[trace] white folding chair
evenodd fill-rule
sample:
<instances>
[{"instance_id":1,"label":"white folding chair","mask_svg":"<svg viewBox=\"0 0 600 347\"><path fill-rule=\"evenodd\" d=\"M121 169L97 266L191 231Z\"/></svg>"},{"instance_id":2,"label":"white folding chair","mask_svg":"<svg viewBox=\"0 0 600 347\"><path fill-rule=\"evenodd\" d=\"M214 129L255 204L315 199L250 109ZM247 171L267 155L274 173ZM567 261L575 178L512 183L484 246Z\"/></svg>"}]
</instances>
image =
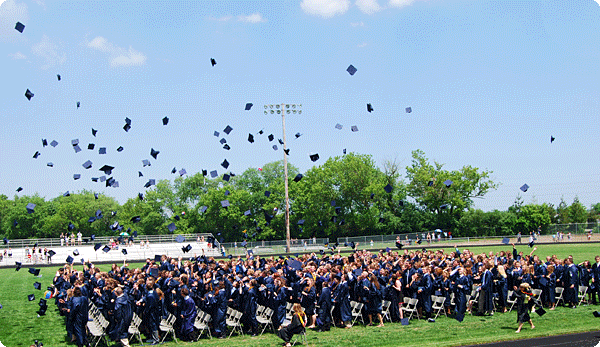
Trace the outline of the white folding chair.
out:
<instances>
[{"instance_id":1,"label":"white folding chair","mask_svg":"<svg viewBox=\"0 0 600 347\"><path fill-rule=\"evenodd\" d=\"M578 300L579 298L578 306L582 304L583 301L585 301L587 306L588 302L588 301L586 297L588 286L579 286L578 289Z\"/></svg>"},{"instance_id":2,"label":"white folding chair","mask_svg":"<svg viewBox=\"0 0 600 347\"><path fill-rule=\"evenodd\" d=\"M235 310L232 309L232 313L230 317L231 318L226 319L226 324L227 326L232 328L231 333L230 331L229 337L231 337L234 331L238 330L242 336L243 334L242 323L241 325L240 320L243 314L239 311Z\"/></svg>"},{"instance_id":3,"label":"white folding chair","mask_svg":"<svg viewBox=\"0 0 600 347\"><path fill-rule=\"evenodd\" d=\"M263 311L261 315L257 315L257 318L256 316L258 322L263 328L260 334L261 335L263 334L267 327L272 326L270 327L274 329L273 323L272 321L272 317L274 313L273 309L266 307Z\"/></svg>"},{"instance_id":4,"label":"white folding chair","mask_svg":"<svg viewBox=\"0 0 600 347\"><path fill-rule=\"evenodd\" d=\"M303 345L307 345L306 329L305 331L304 329L301 333L297 334L295 334L295 338L292 344L294 347L297 342L299 337L302 342Z\"/></svg>"},{"instance_id":5,"label":"white folding chair","mask_svg":"<svg viewBox=\"0 0 600 347\"><path fill-rule=\"evenodd\" d=\"M199 333L196 340L197 342L201 337L204 332L207 331L208 336L212 339L212 333L211 335L209 323L211 319L211 318L210 314L200 310L198 310L198 314L195 321L194 326L199 332Z\"/></svg>"},{"instance_id":6,"label":"white folding chair","mask_svg":"<svg viewBox=\"0 0 600 347\"><path fill-rule=\"evenodd\" d=\"M513 293L515 293L511 290L508 290L507 297L507 304L510 304L510 306L508 310L509 312L512 311L512 310L514 306L517 302L517 298L515 296L513 299Z\"/></svg>"},{"instance_id":7,"label":"white folding chair","mask_svg":"<svg viewBox=\"0 0 600 347\"><path fill-rule=\"evenodd\" d=\"M362 313L362 309L364 305L364 304L359 302L351 301L351 306L352 310L351 314L353 319L351 325L354 325L359 318L362 321L363 325L365 324L364 319Z\"/></svg>"},{"instance_id":8,"label":"white folding chair","mask_svg":"<svg viewBox=\"0 0 600 347\"><path fill-rule=\"evenodd\" d=\"M532 294L534 294L533 298L532 298L534 303L537 305L542 306L542 300L541 296L542 294L542 290L540 289L532 289Z\"/></svg>"},{"instance_id":9,"label":"white folding chair","mask_svg":"<svg viewBox=\"0 0 600 347\"><path fill-rule=\"evenodd\" d=\"M159 325L159 329L165 333L162 338L161 343L163 343L163 342L167 336L171 333L174 341L177 342L176 336L175 333L174 324L176 320L176 316L173 316L175 315L169 313L167 319L163 319Z\"/></svg>"},{"instance_id":10,"label":"white folding chair","mask_svg":"<svg viewBox=\"0 0 600 347\"><path fill-rule=\"evenodd\" d=\"M564 304L564 300L563 295L564 291L564 287L556 287L555 290L555 295L556 293L555 299L556 307L562 300L563 306Z\"/></svg>"},{"instance_id":11,"label":"white folding chair","mask_svg":"<svg viewBox=\"0 0 600 347\"><path fill-rule=\"evenodd\" d=\"M446 298L441 296L437 296L435 300L432 305L432 309L436 314L434 319L438 319L437 318L442 312L445 316L446 314L446 313L444 309L444 305Z\"/></svg>"},{"instance_id":12,"label":"white folding chair","mask_svg":"<svg viewBox=\"0 0 600 347\"><path fill-rule=\"evenodd\" d=\"M141 318L136 314L134 312L133 315L131 323L128 329L128 333L131 334L130 338L127 340L131 341L136 335L141 345L143 345L143 343L139 329L140 326L142 322Z\"/></svg>"},{"instance_id":13,"label":"white folding chair","mask_svg":"<svg viewBox=\"0 0 600 347\"><path fill-rule=\"evenodd\" d=\"M390 322L391 321L390 310L391 302L386 300L383 300L382 303L382 318L385 319L387 318Z\"/></svg>"},{"instance_id":14,"label":"white folding chair","mask_svg":"<svg viewBox=\"0 0 600 347\"><path fill-rule=\"evenodd\" d=\"M418 299L416 299L410 298L406 306L402 308L403 312L408 313L409 313L408 318L404 313L404 317L410 319L408 320L412 319L413 314L417 313L416 314L417 319L420 319L417 309Z\"/></svg>"}]
</instances>

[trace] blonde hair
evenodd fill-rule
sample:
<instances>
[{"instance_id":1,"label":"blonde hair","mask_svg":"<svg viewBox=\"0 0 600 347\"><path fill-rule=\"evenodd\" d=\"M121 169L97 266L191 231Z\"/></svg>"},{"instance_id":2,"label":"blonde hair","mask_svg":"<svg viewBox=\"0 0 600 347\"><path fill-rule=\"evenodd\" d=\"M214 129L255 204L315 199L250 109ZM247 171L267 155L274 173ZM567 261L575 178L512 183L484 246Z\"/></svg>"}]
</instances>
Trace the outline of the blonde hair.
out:
<instances>
[{"instance_id":1,"label":"blonde hair","mask_svg":"<svg viewBox=\"0 0 600 347\"><path fill-rule=\"evenodd\" d=\"M522 290L526 289L524 290L530 290L531 288L529 284L530 283L523 282L525 283L521 283L520 285L520 289Z\"/></svg>"},{"instance_id":2,"label":"blonde hair","mask_svg":"<svg viewBox=\"0 0 600 347\"><path fill-rule=\"evenodd\" d=\"M302 307L300 303L294 303L292 309L294 313L303 314L304 316L304 312Z\"/></svg>"}]
</instances>

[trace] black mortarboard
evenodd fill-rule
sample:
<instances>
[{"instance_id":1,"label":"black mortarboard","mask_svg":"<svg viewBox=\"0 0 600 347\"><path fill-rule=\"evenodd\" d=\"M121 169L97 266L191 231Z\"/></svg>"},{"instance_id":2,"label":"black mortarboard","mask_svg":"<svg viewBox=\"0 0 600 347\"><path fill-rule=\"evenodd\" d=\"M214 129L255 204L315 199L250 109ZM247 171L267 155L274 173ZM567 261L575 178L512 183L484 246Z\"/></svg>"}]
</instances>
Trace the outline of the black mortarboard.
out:
<instances>
[{"instance_id":1,"label":"black mortarboard","mask_svg":"<svg viewBox=\"0 0 600 347\"><path fill-rule=\"evenodd\" d=\"M435 181L431 180L428 182L428 186L433 186L434 182Z\"/></svg>"},{"instance_id":2,"label":"black mortarboard","mask_svg":"<svg viewBox=\"0 0 600 347\"><path fill-rule=\"evenodd\" d=\"M358 127L355 125L353 126L351 126L351 130L352 132L356 132L358 131Z\"/></svg>"},{"instance_id":3,"label":"black mortarboard","mask_svg":"<svg viewBox=\"0 0 600 347\"><path fill-rule=\"evenodd\" d=\"M90 238L93 242L95 240L95 236L93 233L90 237Z\"/></svg>"},{"instance_id":4,"label":"black mortarboard","mask_svg":"<svg viewBox=\"0 0 600 347\"><path fill-rule=\"evenodd\" d=\"M251 210L248 210L244 212L245 217L246 216L250 216L251 214Z\"/></svg>"},{"instance_id":5,"label":"black mortarboard","mask_svg":"<svg viewBox=\"0 0 600 347\"><path fill-rule=\"evenodd\" d=\"M448 206L448 204L442 204L440 207L440 209L446 209Z\"/></svg>"},{"instance_id":6,"label":"black mortarboard","mask_svg":"<svg viewBox=\"0 0 600 347\"><path fill-rule=\"evenodd\" d=\"M106 175L111 175L112 171L115 168L109 165L103 165L99 170L99 171L103 171Z\"/></svg>"},{"instance_id":7,"label":"black mortarboard","mask_svg":"<svg viewBox=\"0 0 600 347\"><path fill-rule=\"evenodd\" d=\"M192 247L189 243L187 246L183 247L182 246L182 251L185 253L189 252L192 248Z\"/></svg>"},{"instance_id":8,"label":"black mortarboard","mask_svg":"<svg viewBox=\"0 0 600 347\"><path fill-rule=\"evenodd\" d=\"M275 151L278 150L278 146L277 145L273 145L272 147Z\"/></svg>"},{"instance_id":9,"label":"black mortarboard","mask_svg":"<svg viewBox=\"0 0 600 347\"><path fill-rule=\"evenodd\" d=\"M35 210L36 205L32 203L28 203L26 206L27 212L30 214L34 213L34 208Z\"/></svg>"},{"instance_id":10,"label":"black mortarboard","mask_svg":"<svg viewBox=\"0 0 600 347\"><path fill-rule=\"evenodd\" d=\"M56 253L56 252L52 250L51 250L47 253L48 255L48 257L52 257L57 254Z\"/></svg>"},{"instance_id":11,"label":"black mortarboard","mask_svg":"<svg viewBox=\"0 0 600 347\"><path fill-rule=\"evenodd\" d=\"M297 271L302 269L302 264L300 261L296 260L288 260L288 265L292 271Z\"/></svg>"},{"instance_id":12,"label":"black mortarboard","mask_svg":"<svg viewBox=\"0 0 600 347\"><path fill-rule=\"evenodd\" d=\"M276 137L272 135L274 134L270 134L270 135L266 137L269 139L269 142L273 141L275 138Z\"/></svg>"},{"instance_id":13,"label":"black mortarboard","mask_svg":"<svg viewBox=\"0 0 600 347\"><path fill-rule=\"evenodd\" d=\"M28 271L29 273L35 275L33 276L38 276L40 272L40 269L33 268L29 268Z\"/></svg>"},{"instance_id":14,"label":"black mortarboard","mask_svg":"<svg viewBox=\"0 0 600 347\"><path fill-rule=\"evenodd\" d=\"M131 125L129 124L125 124L123 127L123 129L127 132L131 129Z\"/></svg>"},{"instance_id":15,"label":"black mortarboard","mask_svg":"<svg viewBox=\"0 0 600 347\"><path fill-rule=\"evenodd\" d=\"M180 219L179 215L176 215L174 216L175 220L179 221Z\"/></svg>"},{"instance_id":16,"label":"black mortarboard","mask_svg":"<svg viewBox=\"0 0 600 347\"><path fill-rule=\"evenodd\" d=\"M81 149L79 145L74 145L73 148L77 154L78 153L82 150Z\"/></svg>"},{"instance_id":17,"label":"black mortarboard","mask_svg":"<svg viewBox=\"0 0 600 347\"><path fill-rule=\"evenodd\" d=\"M33 287L34 285L34 289L39 290L41 290L41 283L39 282L34 282Z\"/></svg>"},{"instance_id":18,"label":"black mortarboard","mask_svg":"<svg viewBox=\"0 0 600 347\"><path fill-rule=\"evenodd\" d=\"M452 181L448 179L449 180L444 181L444 184L447 186L445 187L450 187L453 183L453 181Z\"/></svg>"},{"instance_id":19,"label":"black mortarboard","mask_svg":"<svg viewBox=\"0 0 600 347\"><path fill-rule=\"evenodd\" d=\"M350 65L347 69L346 71L351 75L354 75L357 71L357 69L352 65Z\"/></svg>"},{"instance_id":20,"label":"black mortarboard","mask_svg":"<svg viewBox=\"0 0 600 347\"><path fill-rule=\"evenodd\" d=\"M73 139L71 142L73 147L74 146L75 146L79 144L79 139Z\"/></svg>"},{"instance_id":21,"label":"black mortarboard","mask_svg":"<svg viewBox=\"0 0 600 347\"><path fill-rule=\"evenodd\" d=\"M412 112L412 108L410 107L408 107L405 109L406 113L411 113Z\"/></svg>"},{"instance_id":22,"label":"black mortarboard","mask_svg":"<svg viewBox=\"0 0 600 347\"><path fill-rule=\"evenodd\" d=\"M122 249L122 251L121 251L123 255L127 255L128 253L126 249Z\"/></svg>"},{"instance_id":23,"label":"black mortarboard","mask_svg":"<svg viewBox=\"0 0 600 347\"><path fill-rule=\"evenodd\" d=\"M182 235L178 235L175 240L177 241L175 242L181 243L185 241L185 237Z\"/></svg>"},{"instance_id":24,"label":"black mortarboard","mask_svg":"<svg viewBox=\"0 0 600 347\"><path fill-rule=\"evenodd\" d=\"M254 143L254 136L251 134L248 135L248 140L250 143Z\"/></svg>"},{"instance_id":25,"label":"black mortarboard","mask_svg":"<svg viewBox=\"0 0 600 347\"><path fill-rule=\"evenodd\" d=\"M387 184L384 188L384 191L387 193L391 193L393 188L389 183L388 186Z\"/></svg>"},{"instance_id":26,"label":"black mortarboard","mask_svg":"<svg viewBox=\"0 0 600 347\"><path fill-rule=\"evenodd\" d=\"M18 187L16 191L19 192L20 192L24 189L22 187Z\"/></svg>"},{"instance_id":27,"label":"black mortarboard","mask_svg":"<svg viewBox=\"0 0 600 347\"><path fill-rule=\"evenodd\" d=\"M343 127L344 126L338 123L335 125L335 127L336 129L341 130Z\"/></svg>"},{"instance_id":28,"label":"black mortarboard","mask_svg":"<svg viewBox=\"0 0 600 347\"><path fill-rule=\"evenodd\" d=\"M19 271L21 269L22 263L20 262L15 262L16 268L15 266L15 271Z\"/></svg>"},{"instance_id":29,"label":"black mortarboard","mask_svg":"<svg viewBox=\"0 0 600 347\"><path fill-rule=\"evenodd\" d=\"M94 246L94 250L96 251L100 249L102 246L102 244L100 243L96 243Z\"/></svg>"},{"instance_id":30,"label":"black mortarboard","mask_svg":"<svg viewBox=\"0 0 600 347\"><path fill-rule=\"evenodd\" d=\"M120 146L117 148L117 152L121 152L125 149L121 146Z\"/></svg>"},{"instance_id":31,"label":"black mortarboard","mask_svg":"<svg viewBox=\"0 0 600 347\"><path fill-rule=\"evenodd\" d=\"M68 191L64 193L63 196L66 197L70 196L70 192Z\"/></svg>"},{"instance_id":32,"label":"black mortarboard","mask_svg":"<svg viewBox=\"0 0 600 347\"><path fill-rule=\"evenodd\" d=\"M502 243L508 245L510 243L510 239L508 237L504 237L502 240Z\"/></svg>"},{"instance_id":33,"label":"black mortarboard","mask_svg":"<svg viewBox=\"0 0 600 347\"><path fill-rule=\"evenodd\" d=\"M231 128L228 124L224 130L223 130L228 136L230 133L233 129L234 128Z\"/></svg>"},{"instance_id":34,"label":"black mortarboard","mask_svg":"<svg viewBox=\"0 0 600 347\"><path fill-rule=\"evenodd\" d=\"M66 262L70 264L72 264L74 260L74 258L73 257L69 255L66 259Z\"/></svg>"},{"instance_id":35,"label":"black mortarboard","mask_svg":"<svg viewBox=\"0 0 600 347\"><path fill-rule=\"evenodd\" d=\"M229 166L229 162L225 159L224 160L221 164L221 166L225 168L226 170Z\"/></svg>"},{"instance_id":36,"label":"black mortarboard","mask_svg":"<svg viewBox=\"0 0 600 347\"><path fill-rule=\"evenodd\" d=\"M135 216L131 218L130 221L134 223L137 223L141 221L141 217L139 216Z\"/></svg>"},{"instance_id":37,"label":"black mortarboard","mask_svg":"<svg viewBox=\"0 0 600 347\"><path fill-rule=\"evenodd\" d=\"M38 158L40 154L39 151L36 151L34 154L33 158L36 159Z\"/></svg>"},{"instance_id":38,"label":"black mortarboard","mask_svg":"<svg viewBox=\"0 0 600 347\"><path fill-rule=\"evenodd\" d=\"M299 182L303 177L303 175L299 173L299 174L296 175L294 179L294 182Z\"/></svg>"},{"instance_id":39,"label":"black mortarboard","mask_svg":"<svg viewBox=\"0 0 600 347\"><path fill-rule=\"evenodd\" d=\"M246 103L245 108L245 110L250 110L252 108L253 104L251 103Z\"/></svg>"},{"instance_id":40,"label":"black mortarboard","mask_svg":"<svg viewBox=\"0 0 600 347\"><path fill-rule=\"evenodd\" d=\"M151 156L155 159L157 159L157 155L161 152L154 150L152 147L151 149L151 153L150 151Z\"/></svg>"},{"instance_id":41,"label":"black mortarboard","mask_svg":"<svg viewBox=\"0 0 600 347\"><path fill-rule=\"evenodd\" d=\"M278 141L280 144L281 145L285 144L284 143L282 139L278 139Z\"/></svg>"},{"instance_id":42,"label":"black mortarboard","mask_svg":"<svg viewBox=\"0 0 600 347\"><path fill-rule=\"evenodd\" d=\"M224 138L222 138L222 139L218 141L222 144L226 144L227 140Z\"/></svg>"},{"instance_id":43,"label":"black mortarboard","mask_svg":"<svg viewBox=\"0 0 600 347\"><path fill-rule=\"evenodd\" d=\"M265 191L264 195L267 197L269 197L271 194L271 192L269 191Z\"/></svg>"},{"instance_id":44,"label":"black mortarboard","mask_svg":"<svg viewBox=\"0 0 600 347\"><path fill-rule=\"evenodd\" d=\"M534 242L532 239L532 241L528 243L528 245L531 249L534 245Z\"/></svg>"},{"instance_id":45,"label":"black mortarboard","mask_svg":"<svg viewBox=\"0 0 600 347\"><path fill-rule=\"evenodd\" d=\"M596 311L593 312L594 317L599 318L600 318L600 312Z\"/></svg>"},{"instance_id":46,"label":"black mortarboard","mask_svg":"<svg viewBox=\"0 0 600 347\"><path fill-rule=\"evenodd\" d=\"M9 240L5 237L4 236L3 241L4 245L8 244L9 242Z\"/></svg>"},{"instance_id":47,"label":"black mortarboard","mask_svg":"<svg viewBox=\"0 0 600 347\"><path fill-rule=\"evenodd\" d=\"M43 148L44 146L45 148L48 144L46 139L42 139Z\"/></svg>"},{"instance_id":48,"label":"black mortarboard","mask_svg":"<svg viewBox=\"0 0 600 347\"><path fill-rule=\"evenodd\" d=\"M214 66L217 64L215 59L213 58L211 58L210 61L211 61L211 65Z\"/></svg>"},{"instance_id":49,"label":"black mortarboard","mask_svg":"<svg viewBox=\"0 0 600 347\"><path fill-rule=\"evenodd\" d=\"M15 26L15 29L21 33L22 33L25 27L25 25L20 22L17 22Z\"/></svg>"},{"instance_id":50,"label":"black mortarboard","mask_svg":"<svg viewBox=\"0 0 600 347\"><path fill-rule=\"evenodd\" d=\"M149 179L149 180L144 186L145 188L149 188L150 186L155 185L155 179Z\"/></svg>"},{"instance_id":51,"label":"black mortarboard","mask_svg":"<svg viewBox=\"0 0 600 347\"><path fill-rule=\"evenodd\" d=\"M91 217L88 219L88 223L94 223L92 222L96 221L96 217Z\"/></svg>"},{"instance_id":52,"label":"black mortarboard","mask_svg":"<svg viewBox=\"0 0 600 347\"><path fill-rule=\"evenodd\" d=\"M73 179L76 180L80 179L81 178L81 174L73 174Z\"/></svg>"},{"instance_id":53,"label":"black mortarboard","mask_svg":"<svg viewBox=\"0 0 600 347\"><path fill-rule=\"evenodd\" d=\"M29 100L32 100L30 99L34 96L34 92L33 94L28 88L25 93L26 98Z\"/></svg>"},{"instance_id":54,"label":"black mortarboard","mask_svg":"<svg viewBox=\"0 0 600 347\"><path fill-rule=\"evenodd\" d=\"M96 137L97 131L97 130L92 128L91 131L92 131L92 135L95 137Z\"/></svg>"},{"instance_id":55,"label":"black mortarboard","mask_svg":"<svg viewBox=\"0 0 600 347\"><path fill-rule=\"evenodd\" d=\"M48 162L47 165L49 167L53 167L53 163L52 162Z\"/></svg>"},{"instance_id":56,"label":"black mortarboard","mask_svg":"<svg viewBox=\"0 0 600 347\"><path fill-rule=\"evenodd\" d=\"M319 154L317 153L318 154L313 154L309 156L312 162L317 162L315 161L319 160Z\"/></svg>"},{"instance_id":57,"label":"black mortarboard","mask_svg":"<svg viewBox=\"0 0 600 347\"><path fill-rule=\"evenodd\" d=\"M105 245L102 250L103 250L103 252L107 253L112 249L107 245Z\"/></svg>"},{"instance_id":58,"label":"black mortarboard","mask_svg":"<svg viewBox=\"0 0 600 347\"><path fill-rule=\"evenodd\" d=\"M67 229L70 231L74 230L75 227L73 223L69 222Z\"/></svg>"},{"instance_id":59,"label":"black mortarboard","mask_svg":"<svg viewBox=\"0 0 600 347\"><path fill-rule=\"evenodd\" d=\"M374 110L371 104L369 102L367 105L367 111L370 113Z\"/></svg>"},{"instance_id":60,"label":"black mortarboard","mask_svg":"<svg viewBox=\"0 0 600 347\"><path fill-rule=\"evenodd\" d=\"M176 173L177 171L176 167L173 167L173 169L171 171L172 174Z\"/></svg>"},{"instance_id":61,"label":"black mortarboard","mask_svg":"<svg viewBox=\"0 0 600 347\"><path fill-rule=\"evenodd\" d=\"M143 161L142 159L143 167L150 166L151 166L151 164L149 160L145 159Z\"/></svg>"},{"instance_id":62,"label":"black mortarboard","mask_svg":"<svg viewBox=\"0 0 600 347\"><path fill-rule=\"evenodd\" d=\"M167 125L169 121L169 118L165 116L162 120L163 125Z\"/></svg>"},{"instance_id":63,"label":"black mortarboard","mask_svg":"<svg viewBox=\"0 0 600 347\"><path fill-rule=\"evenodd\" d=\"M551 144L555 139L555 137L551 136Z\"/></svg>"},{"instance_id":64,"label":"black mortarboard","mask_svg":"<svg viewBox=\"0 0 600 347\"><path fill-rule=\"evenodd\" d=\"M99 150L99 154L106 154L107 150L106 152L106 147L100 147Z\"/></svg>"},{"instance_id":65,"label":"black mortarboard","mask_svg":"<svg viewBox=\"0 0 600 347\"><path fill-rule=\"evenodd\" d=\"M230 204L228 200L225 200L221 201L221 204L223 208L226 208L230 206Z\"/></svg>"},{"instance_id":66,"label":"black mortarboard","mask_svg":"<svg viewBox=\"0 0 600 347\"><path fill-rule=\"evenodd\" d=\"M179 173L180 177L188 173L186 171L183 167L180 171L179 169Z\"/></svg>"},{"instance_id":67,"label":"black mortarboard","mask_svg":"<svg viewBox=\"0 0 600 347\"><path fill-rule=\"evenodd\" d=\"M49 144L53 147L56 147L58 144L59 143L55 140L54 140Z\"/></svg>"},{"instance_id":68,"label":"black mortarboard","mask_svg":"<svg viewBox=\"0 0 600 347\"><path fill-rule=\"evenodd\" d=\"M544 315L545 313L546 315L546 311L543 307L539 306L535 308L535 313L539 315L540 317Z\"/></svg>"},{"instance_id":69,"label":"black mortarboard","mask_svg":"<svg viewBox=\"0 0 600 347\"><path fill-rule=\"evenodd\" d=\"M296 223L299 225L303 225L305 222L305 220L303 219L300 220Z\"/></svg>"},{"instance_id":70,"label":"black mortarboard","mask_svg":"<svg viewBox=\"0 0 600 347\"><path fill-rule=\"evenodd\" d=\"M95 148L95 144L93 143L89 143L87 149L89 150L93 150Z\"/></svg>"},{"instance_id":71,"label":"black mortarboard","mask_svg":"<svg viewBox=\"0 0 600 347\"><path fill-rule=\"evenodd\" d=\"M169 231L169 232L173 233L177 228L175 224L174 223L170 223L167 227L167 228Z\"/></svg>"},{"instance_id":72,"label":"black mortarboard","mask_svg":"<svg viewBox=\"0 0 600 347\"><path fill-rule=\"evenodd\" d=\"M212 178L214 178L218 176L218 174L217 170L214 170L210 172L211 179Z\"/></svg>"},{"instance_id":73,"label":"black mortarboard","mask_svg":"<svg viewBox=\"0 0 600 347\"><path fill-rule=\"evenodd\" d=\"M223 180L228 182L229 181L231 176L227 174L224 174L223 176Z\"/></svg>"},{"instance_id":74,"label":"black mortarboard","mask_svg":"<svg viewBox=\"0 0 600 347\"><path fill-rule=\"evenodd\" d=\"M29 301L34 301L35 299L35 295L33 294L28 295L27 297Z\"/></svg>"},{"instance_id":75,"label":"black mortarboard","mask_svg":"<svg viewBox=\"0 0 600 347\"><path fill-rule=\"evenodd\" d=\"M79 108L80 108L80 103L78 100L76 103L76 107Z\"/></svg>"},{"instance_id":76,"label":"black mortarboard","mask_svg":"<svg viewBox=\"0 0 600 347\"><path fill-rule=\"evenodd\" d=\"M295 134L295 138L300 138L298 137L302 136L302 134L298 132L298 133Z\"/></svg>"},{"instance_id":77,"label":"black mortarboard","mask_svg":"<svg viewBox=\"0 0 600 347\"><path fill-rule=\"evenodd\" d=\"M524 185L520 187L520 190L524 191L522 192L527 192L527 191L529 188L530 187L526 184L524 184Z\"/></svg>"}]
</instances>

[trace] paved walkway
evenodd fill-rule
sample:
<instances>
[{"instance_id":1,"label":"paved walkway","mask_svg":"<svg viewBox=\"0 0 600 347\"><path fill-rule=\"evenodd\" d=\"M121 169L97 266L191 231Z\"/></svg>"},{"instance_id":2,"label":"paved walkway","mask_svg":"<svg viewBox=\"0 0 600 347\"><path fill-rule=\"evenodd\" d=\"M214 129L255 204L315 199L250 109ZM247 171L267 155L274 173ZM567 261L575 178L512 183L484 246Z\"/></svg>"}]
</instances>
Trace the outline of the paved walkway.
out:
<instances>
[{"instance_id":1,"label":"paved walkway","mask_svg":"<svg viewBox=\"0 0 600 347\"><path fill-rule=\"evenodd\" d=\"M507 341L495 343L477 345L475 346L482 347L547 347L589 347L600 346L600 331L591 332L545 337L512 341Z\"/></svg>"}]
</instances>

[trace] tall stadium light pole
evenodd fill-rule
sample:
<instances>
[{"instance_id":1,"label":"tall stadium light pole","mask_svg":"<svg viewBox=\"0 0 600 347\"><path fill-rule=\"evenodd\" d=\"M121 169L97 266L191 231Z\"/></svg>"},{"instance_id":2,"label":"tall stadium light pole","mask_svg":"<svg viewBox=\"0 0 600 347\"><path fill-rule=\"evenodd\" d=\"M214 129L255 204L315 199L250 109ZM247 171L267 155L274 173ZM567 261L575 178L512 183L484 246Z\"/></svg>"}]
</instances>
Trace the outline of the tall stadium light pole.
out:
<instances>
[{"instance_id":1,"label":"tall stadium light pole","mask_svg":"<svg viewBox=\"0 0 600 347\"><path fill-rule=\"evenodd\" d=\"M285 217L286 239L286 253L290 253L291 247L290 227L289 218L289 201L288 178L287 146L286 135L285 114L301 114L302 104L278 104L274 105L270 104L271 105L264 105L265 110L264 114L281 114L282 118L283 138L284 171L285 202Z\"/></svg>"}]
</instances>

